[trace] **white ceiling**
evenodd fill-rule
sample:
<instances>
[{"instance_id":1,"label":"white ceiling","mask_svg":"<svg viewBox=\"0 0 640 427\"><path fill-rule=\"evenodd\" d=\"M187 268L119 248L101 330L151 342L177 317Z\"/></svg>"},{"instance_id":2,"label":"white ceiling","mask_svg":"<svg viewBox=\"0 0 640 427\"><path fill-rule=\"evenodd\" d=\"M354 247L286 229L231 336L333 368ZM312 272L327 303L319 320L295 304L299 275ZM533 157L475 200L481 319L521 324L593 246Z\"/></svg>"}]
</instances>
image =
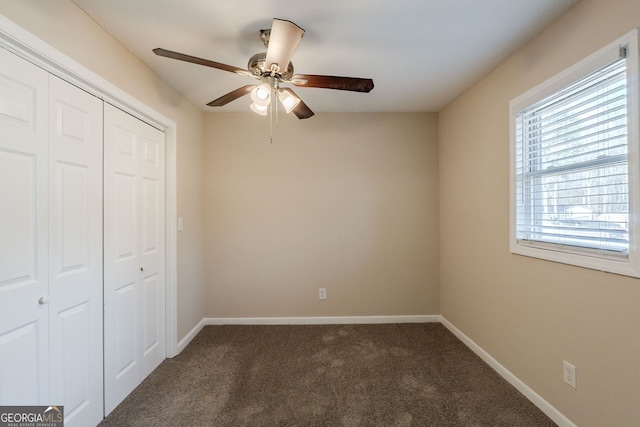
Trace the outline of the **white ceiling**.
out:
<instances>
[{"instance_id":1,"label":"white ceiling","mask_svg":"<svg viewBox=\"0 0 640 427\"><path fill-rule=\"evenodd\" d=\"M252 54L265 51L258 30L269 28L274 17L292 21L307 31L292 59L296 73L373 78L375 87L369 94L312 88L295 88L298 94L314 112L413 112L438 111L470 87L579 0L332 0L312 1L272 0L72 0L82 9L175 89L204 111L249 111L250 98L243 97L223 107L209 108L206 103L243 85L256 83L252 78L211 68L157 56L152 53L153 48L160 47L244 68Z\"/></svg>"}]
</instances>

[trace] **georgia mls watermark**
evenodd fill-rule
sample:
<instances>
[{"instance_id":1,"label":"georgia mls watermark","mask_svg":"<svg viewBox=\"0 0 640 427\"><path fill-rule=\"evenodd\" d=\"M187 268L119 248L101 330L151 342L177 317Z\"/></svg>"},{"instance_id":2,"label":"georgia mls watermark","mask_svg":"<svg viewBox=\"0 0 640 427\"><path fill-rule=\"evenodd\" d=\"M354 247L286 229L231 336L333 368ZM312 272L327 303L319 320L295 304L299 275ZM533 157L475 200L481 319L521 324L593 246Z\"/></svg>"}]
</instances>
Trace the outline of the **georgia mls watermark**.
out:
<instances>
[{"instance_id":1,"label":"georgia mls watermark","mask_svg":"<svg viewBox=\"0 0 640 427\"><path fill-rule=\"evenodd\" d=\"M0 406L0 427L64 427L64 406Z\"/></svg>"}]
</instances>

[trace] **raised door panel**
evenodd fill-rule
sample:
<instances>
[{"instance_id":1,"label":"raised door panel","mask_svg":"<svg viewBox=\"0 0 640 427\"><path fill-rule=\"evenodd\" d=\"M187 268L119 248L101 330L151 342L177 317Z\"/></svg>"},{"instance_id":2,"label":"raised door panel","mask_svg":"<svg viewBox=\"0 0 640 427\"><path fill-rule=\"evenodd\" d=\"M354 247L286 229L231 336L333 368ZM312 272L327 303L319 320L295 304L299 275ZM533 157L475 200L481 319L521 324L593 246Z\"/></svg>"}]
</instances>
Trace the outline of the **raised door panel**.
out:
<instances>
[{"instance_id":1,"label":"raised door panel","mask_svg":"<svg viewBox=\"0 0 640 427\"><path fill-rule=\"evenodd\" d=\"M102 271L102 101L87 93L55 77L50 75L49 103L50 125L49 221L50 237L49 253L50 303L50 335L51 397L53 402L63 402L65 409L65 426L83 426L96 424L102 419L103 411Z\"/></svg>"},{"instance_id":2,"label":"raised door panel","mask_svg":"<svg viewBox=\"0 0 640 427\"><path fill-rule=\"evenodd\" d=\"M18 327L0 334L0 402L4 405L30 405L36 402L41 402L43 385L41 380L42 374L41 352L42 348L41 340L42 334L40 327L43 323L36 320L30 323L24 323Z\"/></svg>"},{"instance_id":3,"label":"raised door panel","mask_svg":"<svg viewBox=\"0 0 640 427\"><path fill-rule=\"evenodd\" d=\"M5 205L0 210L0 236L2 243L0 250L0 405L17 404L31 405L48 403L49 396L48 335L48 305L47 248L48 242L47 219L48 126L47 105L48 78L47 73L4 49L0 49L0 155L0 197Z\"/></svg>"},{"instance_id":4,"label":"raised door panel","mask_svg":"<svg viewBox=\"0 0 640 427\"><path fill-rule=\"evenodd\" d=\"M119 381L124 381L136 387L138 375L135 371L137 369L138 351L136 328L133 326L137 324L135 316L137 312L136 307L138 288L136 281L119 287L116 291L115 306L115 327L118 339L115 342L115 378Z\"/></svg>"},{"instance_id":5,"label":"raised door panel","mask_svg":"<svg viewBox=\"0 0 640 427\"><path fill-rule=\"evenodd\" d=\"M6 208L0 209L0 232L3 238L2 255L0 259L0 292L46 284L46 277L41 277L42 267L47 267L38 263L41 253L40 241L46 238L46 231L43 215L38 210L38 199L46 198L42 183L38 182L38 176L43 168L41 156L36 153L22 153L6 150L0 147L0 194L7 203ZM45 279L44 283L39 279Z\"/></svg>"},{"instance_id":6,"label":"raised door panel","mask_svg":"<svg viewBox=\"0 0 640 427\"><path fill-rule=\"evenodd\" d=\"M129 173L125 171L117 171L110 177L113 181L112 192L114 199L110 211L118 217L113 218L113 233L109 237L114 240L112 258L112 262L130 268L120 273L129 277L137 277L137 270L133 272L139 263L138 232L138 177L134 174Z\"/></svg>"}]
</instances>

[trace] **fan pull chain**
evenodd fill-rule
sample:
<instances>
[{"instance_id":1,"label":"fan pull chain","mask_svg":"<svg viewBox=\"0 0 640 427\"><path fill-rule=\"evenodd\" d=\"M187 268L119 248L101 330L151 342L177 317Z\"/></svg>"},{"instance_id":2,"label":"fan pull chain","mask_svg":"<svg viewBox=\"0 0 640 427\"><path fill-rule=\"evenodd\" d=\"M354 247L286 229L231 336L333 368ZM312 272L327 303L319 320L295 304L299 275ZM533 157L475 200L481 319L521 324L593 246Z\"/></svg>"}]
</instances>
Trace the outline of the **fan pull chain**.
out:
<instances>
[{"instance_id":1,"label":"fan pull chain","mask_svg":"<svg viewBox=\"0 0 640 427\"><path fill-rule=\"evenodd\" d=\"M278 118L279 120L278 113L279 111L277 95L277 89L272 93L274 94L273 101L271 102L275 103L275 121L276 129L278 126ZM276 83L276 89L277 87L277 85Z\"/></svg>"},{"instance_id":2,"label":"fan pull chain","mask_svg":"<svg viewBox=\"0 0 640 427\"><path fill-rule=\"evenodd\" d=\"M269 106L270 108L269 120L270 124L270 144L273 144L273 102L271 102Z\"/></svg>"}]
</instances>

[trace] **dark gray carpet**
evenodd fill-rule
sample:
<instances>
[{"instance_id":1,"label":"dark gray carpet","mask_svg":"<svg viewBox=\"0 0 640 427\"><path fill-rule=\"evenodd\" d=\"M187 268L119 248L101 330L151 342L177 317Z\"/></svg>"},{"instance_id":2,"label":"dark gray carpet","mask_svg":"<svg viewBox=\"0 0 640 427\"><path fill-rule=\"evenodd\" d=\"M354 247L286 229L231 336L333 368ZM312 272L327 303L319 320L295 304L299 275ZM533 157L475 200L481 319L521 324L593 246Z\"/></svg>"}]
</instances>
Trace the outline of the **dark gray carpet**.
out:
<instances>
[{"instance_id":1,"label":"dark gray carpet","mask_svg":"<svg viewBox=\"0 0 640 427\"><path fill-rule=\"evenodd\" d=\"M440 323L423 324L347 325L279 326L206 326L179 356L165 361L101 423L100 427L151 426L477 426L555 426L553 422L479 358Z\"/></svg>"}]
</instances>

